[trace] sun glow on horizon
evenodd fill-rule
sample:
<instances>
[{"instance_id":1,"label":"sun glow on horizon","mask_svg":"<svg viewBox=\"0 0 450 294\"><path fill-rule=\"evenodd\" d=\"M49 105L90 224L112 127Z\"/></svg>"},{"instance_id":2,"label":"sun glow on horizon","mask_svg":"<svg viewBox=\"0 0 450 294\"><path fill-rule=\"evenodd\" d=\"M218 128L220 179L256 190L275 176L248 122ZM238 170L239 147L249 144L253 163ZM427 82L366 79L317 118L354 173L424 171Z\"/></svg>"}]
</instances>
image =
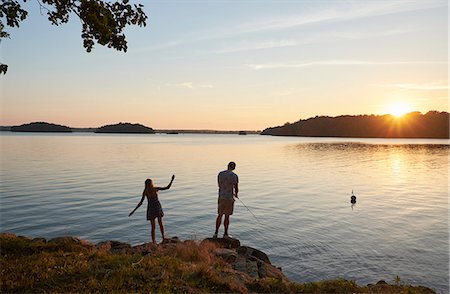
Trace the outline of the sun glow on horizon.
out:
<instances>
[{"instance_id":1,"label":"sun glow on horizon","mask_svg":"<svg viewBox=\"0 0 450 294\"><path fill-rule=\"evenodd\" d=\"M391 104L390 104L388 109L388 113L392 115L397 117L401 117L411 111L411 107L407 104L403 102L395 102Z\"/></svg>"}]
</instances>

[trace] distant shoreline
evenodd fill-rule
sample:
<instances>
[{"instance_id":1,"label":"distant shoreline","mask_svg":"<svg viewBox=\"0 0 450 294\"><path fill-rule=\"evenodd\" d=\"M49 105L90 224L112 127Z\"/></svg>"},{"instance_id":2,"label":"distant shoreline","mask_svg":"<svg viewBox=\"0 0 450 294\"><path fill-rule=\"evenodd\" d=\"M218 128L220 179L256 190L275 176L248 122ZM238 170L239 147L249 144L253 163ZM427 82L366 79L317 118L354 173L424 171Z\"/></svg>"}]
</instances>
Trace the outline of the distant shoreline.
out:
<instances>
[{"instance_id":1,"label":"distant shoreline","mask_svg":"<svg viewBox=\"0 0 450 294\"><path fill-rule=\"evenodd\" d=\"M163 129L159 130L155 129L155 134L235 134L239 135L240 131L232 131L212 130L171 130ZM96 133L97 128L72 128L72 133ZM9 132L14 133L10 130L11 126L0 126L0 132ZM261 131L243 131L247 134L260 135ZM54 133L56 132L35 131L31 133ZM119 134L127 134L125 133L116 133ZM24 131L20 133L25 133ZM112 134L114 133L109 133ZM132 134L134 133L129 133Z\"/></svg>"},{"instance_id":2,"label":"distant shoreline","mask_svg":"<svg viewBox=\"0 0 450 294\"><path fill-rule=\"evenodd\" d=\"M327 116L317 116L291 123L286 123L281 126L270 127L263 130L222 130L200 129L156 129L137 123L122 122L93 128L77 128L45 122L33 122L17 126L0 126L0 131L25 132L84 132L118 134L168 134L172 135L183 134L223 134L244 135L253 134L275 136L304 137L347 138L371 138L428 139L450 139L449 123L450 117L449 112L430 111L425 114L415 111L399 117L391 115L342 115L333 117Z\"/></svg>"}]
</instances>

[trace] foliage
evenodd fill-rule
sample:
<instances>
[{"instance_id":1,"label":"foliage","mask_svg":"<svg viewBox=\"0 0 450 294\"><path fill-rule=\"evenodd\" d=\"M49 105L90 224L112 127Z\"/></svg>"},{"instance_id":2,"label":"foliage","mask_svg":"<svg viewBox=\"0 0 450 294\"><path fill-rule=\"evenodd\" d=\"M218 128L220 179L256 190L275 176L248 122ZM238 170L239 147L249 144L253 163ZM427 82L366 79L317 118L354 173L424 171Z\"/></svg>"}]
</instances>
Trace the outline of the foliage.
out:
<instances>
[{"instance_id":1,"label":"foliage","mask_svg":"<svg viewBox=\"0 0 450 294\"><path fill-rule=\"evenodd\" d=\"M412 112L401 117L395 117L391 115L353 115L355 116L345 115L333 117L325 116L318 116L299 121L294 123L265 129L262 133L264 135L287 136L333 137L385 138L449 138L449 112L443 112L431 111L423 115L419 112Z\"/></svg>"},{"instance_id":2,"label":"foliage","mask_svg":"<svg viewBox=\"0 0 450 294\"><path fill-rule=\"evenodd\" d=\"M121 51L127 52L127 42L123 30L128 25L146 26L147 17L143 10L143 4L129 4L129 0L119 0L114 2L110 2L98 0L42 0L42 2L36 0L39 4L42 11L46 11L49 21L54 25L60 25L68 22L71 15L76 15L80 20L82 25L81 36L83 40L83 45L87 52L91 52L96 42L101 45ZM3 21L6 20L6 25L10 27L19 27L21 22L27 18L28 12L22 7L18 1L12 0L3 0L0 6L0 38L9 38L10 35L4 29L4 25ZM0 63L0 73L6 73L7 66Z\"/></svg>"},{"instance_id":3,"label":"foliage","mask_svg":"<svg viewBox=\"0 0 450 294\"><path fill-rule=\"evenodd\" d=\"M126 251L113 253L104 247L97 247L87 242L65 236L61 240L48 242L44 239L30 239L9 234L0 234L0 272L1 278L0 293L87 293L100 292L127 293L134 292L153 293L158 292L171 293L175 292L190 293L246 293L250 292L263 293L435 293L428 288L403 285L390 285L385 283L360 287L355 282L346 280L335 280L301 284L293 283L282 277L258 279L254 279L245 274L233 270L230 265L213 253L217 245L206 241L199 243L191 241L155 246L145 255L135 252Z\"/></svg>"},{"instance_id":4,"label":"foliage","mask_svg":"<svg viewBox=\"0 0 450 294\"><path fill-rule=\"evenodd\" d=\"M14 126L9 129L13 132L72 132L71 128L61 125L43 122L32 122L32 123L20 125L21 126Z\"/></svg>"},{"instance_id":5,"label":"foliage","mask_svg":"<svg viewBox=\"0 0 450 294\"><path fill-rule=\"evenodd\" d=\"M152 128L145 126L141 124L121 123L117 123L119 124L107 125L98 128L95 132L98 133L141 133L154 134L155 132Z\"/></svg>"}]
</instances>

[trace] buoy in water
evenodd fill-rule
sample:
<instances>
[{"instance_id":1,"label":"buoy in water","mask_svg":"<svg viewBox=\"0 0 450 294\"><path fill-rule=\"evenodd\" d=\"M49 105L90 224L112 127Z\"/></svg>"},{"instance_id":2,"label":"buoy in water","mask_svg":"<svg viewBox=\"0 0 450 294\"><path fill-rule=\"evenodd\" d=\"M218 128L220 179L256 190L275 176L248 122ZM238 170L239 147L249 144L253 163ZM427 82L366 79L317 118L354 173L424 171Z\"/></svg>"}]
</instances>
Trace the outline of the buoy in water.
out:
<instances>
[{"instance_id":1,"label":"buoy in water","mask_svg":"<svg viewBox=\"0 0 450 294\"><path fill-rule=\"evenodd\" d=\"M357 203L356 202L356 197L353 192L353 191L352 189L351 202L353 204Z\"/></svg>"}]
</instances>

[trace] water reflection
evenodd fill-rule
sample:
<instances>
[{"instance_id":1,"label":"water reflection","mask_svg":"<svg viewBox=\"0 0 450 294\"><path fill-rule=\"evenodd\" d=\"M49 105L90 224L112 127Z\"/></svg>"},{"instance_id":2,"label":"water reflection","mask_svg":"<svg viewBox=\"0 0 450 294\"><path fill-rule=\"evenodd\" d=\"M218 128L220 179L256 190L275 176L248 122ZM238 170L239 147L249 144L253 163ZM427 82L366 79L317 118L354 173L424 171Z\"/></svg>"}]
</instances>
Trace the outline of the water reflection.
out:
<instances>
[{"instance_id":1,"label":"water reflection","mask_svg":"<svg viewBox=\"0 0 450 294\"><path fill-rule=\"evenodd\" d=\"M232 158L238 163L241 189L240 196L256 218L239 201L235 208L233 234L245 244L266 251L274 264L282 266L285 273L294 280L302 282L341 277L355 280L363 285L383 278L387 280L398 275L407 282L428 285L448 294L448 145L431 143L427 145L393 140L334 139L320 138L278 138L262 136L206 135L103 136L72 134L67 136L49 135L12 135L2 137L0 201L1 230L12 230L18 234L51 237L70 233L95 242L113 238L136 244L150 240L150 227L145 218L145 211L137 211L136 219L130 220L127 213L139 198L141 181L150 176L158 182L175 172L179 180L171 192L160 196L166 214L165 225L170 236L176 235L183 239L196 235L200 238L211 235L217 204L217 171ZM353 212L348 209L352 189L357 197L357 206L351 202ZM30 205L23 210L24 203Z\"/></svg>"}]
</instances>

